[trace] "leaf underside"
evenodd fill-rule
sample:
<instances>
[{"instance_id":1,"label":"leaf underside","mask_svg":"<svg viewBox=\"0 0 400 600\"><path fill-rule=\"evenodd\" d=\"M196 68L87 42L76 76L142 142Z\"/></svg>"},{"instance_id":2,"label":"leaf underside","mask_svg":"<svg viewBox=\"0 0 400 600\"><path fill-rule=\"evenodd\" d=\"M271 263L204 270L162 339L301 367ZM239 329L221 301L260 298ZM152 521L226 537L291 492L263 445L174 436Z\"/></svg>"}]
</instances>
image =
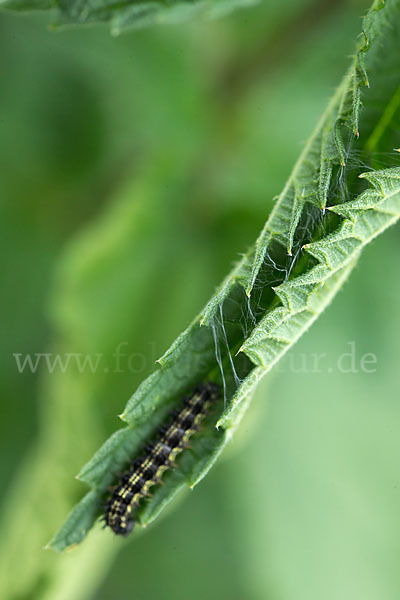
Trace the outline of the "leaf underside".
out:
<instances>
[{"instance_id":1,"label":"leaf underside","mask_svg":"<svg viewBox=\"0 0 400 600\"><path fill-rule=\"evenodd\" d=\"M200 314L159 360L157 370L142 383L128 402L120 418L128 425L114 433L83 468L77 477L91 488L53 538L49 546L58 551L81 541L101 513L108 486L116 482L117 476L138 453L172 408L178 405L182 396L203 380L215 380L224 392L218 409L208 427L194 437L192 449L181 455L178 468L166 473L165 485L152 488L153 497L141 505L136 514L137 521L144 526L152 521L183 486L195 486L212 466L240 421L258 382L310 326L332 299L351 271L363 247L400 217L400 169L395 150L397 130L393 123L398 116L400 59L396 44L400 36L400 0L389 0L386 4L375 2L363 22L363 32L353 63L304 149L264 228L255 244L231 272ZM389 153L393 167L382 169L376 168Z\"/></svg>"}]
</instances>

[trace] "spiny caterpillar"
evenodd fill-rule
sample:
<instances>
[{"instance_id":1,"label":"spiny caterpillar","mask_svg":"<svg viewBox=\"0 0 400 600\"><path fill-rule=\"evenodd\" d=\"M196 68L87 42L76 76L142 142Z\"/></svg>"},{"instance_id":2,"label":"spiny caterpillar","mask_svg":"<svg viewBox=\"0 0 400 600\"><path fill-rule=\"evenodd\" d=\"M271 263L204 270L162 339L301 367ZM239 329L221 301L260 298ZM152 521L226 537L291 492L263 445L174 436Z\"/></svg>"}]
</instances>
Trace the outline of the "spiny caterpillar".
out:
<instances>
[{"instance_id":1,"label":"spiny caterpillar","mask_svg":"<svg viewBox=\"0 0 400 600\"><path fill-rule=\"evenodd\" d=\"M133 461L132 466L123 476L112 492L111 496L106 505L104 517L105 526L109 526L115 534L126 536L131 532L134 524L134 513L143 497L149 496L149 488L154 485L162 483L162 476L165 471L175 466L175 459L177 455L189 446L189 439L199 428L201 423L207 415L212 406L220 396L220 388L216 383L207 382L198 386L191 396L184 397L182 407L172 413L170 422L159 430L159 436L151 443L146 446L144 455Z\"/></svg>"}]
</instances>

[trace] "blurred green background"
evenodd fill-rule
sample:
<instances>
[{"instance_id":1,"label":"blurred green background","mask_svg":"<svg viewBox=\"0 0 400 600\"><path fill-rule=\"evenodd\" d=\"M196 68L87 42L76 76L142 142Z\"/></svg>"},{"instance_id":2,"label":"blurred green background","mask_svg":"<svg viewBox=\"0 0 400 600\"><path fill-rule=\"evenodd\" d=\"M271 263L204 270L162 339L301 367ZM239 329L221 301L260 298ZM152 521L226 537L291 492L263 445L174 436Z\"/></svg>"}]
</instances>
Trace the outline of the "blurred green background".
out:
<instances>
[{"instance_id":1,"label":"blurred green background","mask_svg":"<svg viewBox=\"0 0 400 600\"><path fill-rule=\"evenodd\" d=\"M61 556L42 549L85 488L72 478L110 432L120 425L116 415L161 354L201 308L236 259L254 241L317 119L347 66L367 3L363 0L324 1L287 0L284 4L266 1L218 21L138 31L113 40L105 27L48 33L45 18L0 14L0 127L2 296L0 456L1 470L0 586L2 599L112 599L119 598L293 600L398 600L400 593L400 483L399 392L400 284L397 271L398 227L372 244L335 302L257 392L251 409L229 450L207 479L150 529L129 542L114 539L106 532L93 532L79 549ZM129 355L136 354L133 372L58 370L19 373L13 353L101 353L109 366L119 343ZM357 362L368 352L377 356L376 372L341 373L335 366L341 354L348 352L353 341ZM326 354L318 373L313 372L313 353Z\"/></svg>"}]
</instances>

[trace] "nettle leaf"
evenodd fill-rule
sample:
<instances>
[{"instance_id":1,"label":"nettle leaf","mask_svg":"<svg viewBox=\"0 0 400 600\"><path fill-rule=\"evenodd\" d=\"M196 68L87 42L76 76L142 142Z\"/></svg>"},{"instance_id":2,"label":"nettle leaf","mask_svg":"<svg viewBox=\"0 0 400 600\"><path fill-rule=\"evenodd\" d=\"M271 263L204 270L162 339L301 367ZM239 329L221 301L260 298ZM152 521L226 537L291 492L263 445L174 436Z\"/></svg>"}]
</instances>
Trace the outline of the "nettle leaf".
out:
<instances>
[{"instance_id":1,"label":"nettle leaf","mask_svg":"<svg viewBox=\"0 0 400 600\"><path fill-rule=\"evenodd\" d=\"M217 18L225 15L237 9L257 4L261 0L124 0L120 3L113 0L0 0L0 7L12 10L23 11L53 9L54 16L53 27L74 26L104 22L110 23L112 34L117 35L127 30L138 29L159 24L177 24L197 17L202 18Z\"/></svg>"},{"instance_id":2,"label":"nettle leaf","mask_svg":"<svg viewBox=\"0 0 400 600\"><path fill-rule=\"evenodd\" d=\"M225 280L201 313L159 360L157 370L141 384L128 403L121 417L127 426L113 434L81 471L78 477L92 488L75 508L52 540L51 547L59 551L82 540L99 515L109 486L117 481L117 473L124 469L163 421L171 408L179 405L181 397L201 381L210 379L220 383L223 394L219 407L206 428L193 438L193 448L180 456L178 468L167 473L164 486L153 487L153 498L139 507L135 517L143 525L150 523L182 487L196 485L210 469L240 422L258 382L313 323L341 287L355 264L363 247L400 217L400 169L395 148L399 123L398 96L400 65L400 54L397 49L400 36L400 0L389 0L384 7L382 2L375 2L364 20L362 38L352 65L303 151L258 240ZM393 164L390 168L376 169L389 154Z\"/></svg>"}]
</instances>

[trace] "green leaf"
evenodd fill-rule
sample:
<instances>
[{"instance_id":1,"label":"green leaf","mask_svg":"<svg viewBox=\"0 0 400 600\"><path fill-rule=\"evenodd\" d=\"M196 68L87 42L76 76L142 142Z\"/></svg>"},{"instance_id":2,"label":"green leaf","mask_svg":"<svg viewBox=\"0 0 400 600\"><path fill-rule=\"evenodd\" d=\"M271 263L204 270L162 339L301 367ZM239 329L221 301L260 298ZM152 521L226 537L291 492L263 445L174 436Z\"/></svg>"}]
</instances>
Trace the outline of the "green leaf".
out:
<instances>
[{"instance_id":1,"label":"green leaf","mask_svg":"<svg viewBox=\"0 0 400 600\"><path fill-rule=\"evenodd\" d=\"M54 9L51 13L55 14L53 22L54 27L72 26L104 22L110 23L112 34L117 35L126 30L138 29L159 24L177 24L195 18L217 18L225 15L239 8L256 5L261 0L124 0L120 3L113 0L0 0L0 8L5 8L9 10L24 11Z\"/></svg>"},{"instance_id":2,"label":"green leaf","mask_svg":"<svg viewBox=\"0 0 400 600\"><path fill-rule=\"evenodd\" d=\"M171 408L179 405L181 396L202 380L211 379L219 382L224 393L218 410L204 431L195 437L192 451L183 453L179 460L179 468L166 474L165 485L154 489L153 498L141 505L136 514L138 521L144 525L150 522L184 485L194 486L210 469L240 421L258 382L311 325L329 303L349 274L365 245L400 217L400 167L375 170L382 154L392 150L396 134L395 120L400 57L396 50L400 32L400 1L391 0L384 5L376 1L364 20L363 35L352 66L328 106L311 138L305 147L256 244L241 260L200 314L159 360L159 369L141 384L120 416L128 425L111 436L78 475L92 490L72 512L50 544L56 551L81 541L98 514L98 508L107 494L107 487L116 481L116 474L124 468L163 421ZM388 115L382 125L380 114Z\"/></svg>"},{"instance_id":3,"label":"green leaf","mask_svg":"<svg viewBox=\"0 0 400 600\"><path fill-rule=\"evenodd\" d=\"M39 11L51 9L55 7L57 0L0 0L0 8L16 11L34 11L39 10Z\"/></svg>"}]
</instances>

